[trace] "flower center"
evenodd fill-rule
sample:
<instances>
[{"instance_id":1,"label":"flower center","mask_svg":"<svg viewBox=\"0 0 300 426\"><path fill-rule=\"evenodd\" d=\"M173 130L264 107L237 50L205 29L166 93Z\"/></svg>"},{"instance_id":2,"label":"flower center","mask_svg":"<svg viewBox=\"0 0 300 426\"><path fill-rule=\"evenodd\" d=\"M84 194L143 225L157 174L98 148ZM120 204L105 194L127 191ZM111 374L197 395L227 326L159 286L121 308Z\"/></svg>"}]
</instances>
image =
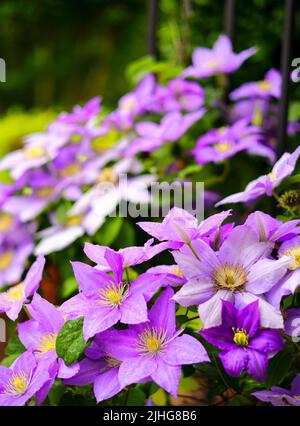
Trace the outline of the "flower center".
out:
<instances>
[{"instance_id":1,"label":"flower center","mask_svg":"<svg viewBox=\"0 0 300 426\"><path fill-rule=\"evenodd\" d=\"M247 333L244 329L237 329L235 330L233 329L234 334L233 339L234 342L239 346L244 347L248 346L249 342L249 337Z\"/></svg>"},{"instance_id":2,"label":"flower center","mask_svg":"<svg viewBox=\"0 0 300 426\"><path fill-rule=\"evenodd\" d=\"M16 302L25 299L24 285L23 284L19 284L9 289L3 297L4 297L4 299L10 302Z\"/></svg>"},{"instance_id":3,"label":"flower center","mask_svg":"<svg viewBox=\"0 0 300 426\"><path fill-rule=\"evenodd\" d=\"M239 265L225 264L215 270L213 274L216 286L220 288L227 289L233 291L240 290L241 287L243 287L247 280L247 275L244 269Z\"/></svg>"},{"instance_id":4,"label":"flower center","mask_svg":"<svg viewBox=\"0 0 300 426\"><path fill-rule=\"evenodd\" d=\"M233 146L229 143L224 142L224 143L215 144L214 146L215 150L221 153L223 153L229 151L232 147Z\"/></svg>"},{"instance_id":5,"label":"flower center","mask_svg":"<svg viewBox=\"0 0 300 426\"><path fill-rule=\"evenodd\" d=\"M21 373L15 374L15 372L9 380L6 386L4 386L4 393L7 394L14 396L20 396L24 394L27 390L28 389L30 380L27 376L23 371L19 372Z\"/></svg>"},{"instance_id":6,"label":"flower center","mask_svg":"<svg viewBox=\"0 0 300 426\"><path fill-rule=\"evenodd\" d=\"M49 333L43 336L42 336L39 342L37 347L37 351L44 353L50 351L54 349L56 349L56 342L57 334L53 333Z\"/></svg>"},{"instance_id":7,"label":"flower center","mask_svg":"<svg viewBox=\"0 0 300 426\"><path fill-rule=\"evenodd\" d=\"M284 254L288 256L293 258L293 261L289 264L289 268L290 270L294 270L300 268L300 245L299 245L285 251Z\"/></svg>"},{"instance_id":8,"label":"flower center","mask_svg":"<svg viewBox=\"0 0 300 426\"><path fill-rule=\"evenodd\" d=\"M117 181L117 176L113 169L108 167L102 170L97 179L97 182L100 183L111 183L115 184Z\"/></svg>"},{"instance_id":9,"label":"flower center","mask_svg":"<svg viewBox=\"0 0 300 426\"><path fill-rule=\"evenodd\" d=\"M157 330L156 326L145 330L138 336L137 345L137 350L143 355L149 355L153 356L161 353L164 347L168 342L166 331L162 329Z\"/></svg>"},{"instance_id":10,"label":"flower center","mask_svg":"<svg viewBox=\"0 0 300 426\"><path fill-rule=\"evenodd\" d=\"M63 177L68 177L73 176L81 172L82 170L82 166L78 163L71 163L60 171L60 176Z\"/></svg>"},{"instance_id":11,"label":"flower center","mask_svg":"<svg viewBox=\"0 0 300 426\"><path fill-rule=\"evenodd\" d=\"M10 215L6 213L0 213L0 232L4 232L3 233L7 231L11 228L13 221L13 217Z\"/></svg>"},{"instance_id":12,"label":"flower center","mask_svg":"<svg viewBox=\"0 0 300 426\"><path fill-rule=\"evenodd\" d=\"M0 255L0 271L3 271L7 269L11 264L13 260L14 251L6 251Z\"/></svg>"},{"instance_id":13,"label":"flower center","mask_svg":"<svg viewBox=\"0 0 300 426\"><path fill-rule=\"evenodd\" d=\"M72 227L77 226L81 224L83 218L82 215L73 215L75 216L70 216L67 220L65 224L68 227Z\"/></svg>"},{"instance_id":14,"label":"flower center","mask_svg":"<svg viewBox=\"0 0 300 426\"><path fill-rule=\"evenodd\" d=\"M37 197L42 199L46 199L52 196L54 192L54 188L50 187L45 187L43 188L38 189L34 192L36 192Z\"/></svg>"},{"instance_id":15,"label":"flower center","mask_svg":"<svg viewBox=\"0 0 300 426\"><path fill-rule=\"evenodd\" d=\"M45 149L41 146L31 146L33 147L28 147L24 149L24 155L26 159L37 159L43 157L46 153Z\"/></svg>"},{"instance_id":16,"label":"flower center","mask_svg":"<svg viewBox=\"0 0 300 426\"><path fill-rule=\"evenodd\" d=\"M123 101L122 103L121 110L125 112L129 112L135 107L136 103L136 99L133 97L129 97L129 98Z\"/></svg>"},{"instance_id":17,"label":"flower center","mask_svg":"<svg viewBox=\"0 0 300 426\"><path fill-rule=\"evenodd\" d=\"M272 85L268 80L264 80L259 83L259 88L263 91L268 91L272 89Z\"/></svg>"},{"instance_id":18,"label":"flower center","mask_svg":"<svg viewBox=\"0 0 300 426\"><path fill-rule=\"evenodd\" d=\"M271 172L267 175L271 181L275 181L277 178L276 174L273 172Z\"/></svg>"},{"instance_id":19,"label":"flower center","mask_svg":"<svg viewBox=\"0 0 300 426\"><path fill-rule=\"evenodd\" d=\"M81 141L82 137L82 135L78 133L79 134L74 134L70 137L70 141L74 143L79 143L77 142Z\"/></svg>"},{"instance_id":20,"label":"flower center","mask_svg":"<svg viewBox=\"0 0 300 426\"><path fill-rule=\"evenodd\" d=\"M113 283L111 283L111 284L105 287L105 289L100 289L99 294L101 302L112 307L119 307L126 298L127 298L128 294L128 285L126 284L120 283L118 286Z\"/></svg>"},{"instance_id":21,"label":"flower center","mask_svg":"<svg viewBox=\"0 0 300 426\"><path fill-rule=\"evenodd\" d=\"M115 368L119 367L122 363L122 361L120 361L117 359L108 355L106 355L103 357L106 362L108 363L109 367L114 368Z\"/></svg>"},{"instance_id":22,"label":"flower center","mask_svg":"<svg viewBox=\"0 0 300 426\"><path fill-rule=\"evenodd\" d=\"M209 62L208 63L207 65L209 69L213 69L221 65L221 61L217 60L213 60Z\"/></svg>"},{"instance_id":23,"label":"flower center","mask_svg":"<svg viewBox=\"0 0 300 426\"><path fill-rule=\"evenodd\" d=\"M172 269L172 274L176 275L181 278L185 277L184 276L184 275L182 271L178 266L174 266Z\"/></svg>"}]
</instances>

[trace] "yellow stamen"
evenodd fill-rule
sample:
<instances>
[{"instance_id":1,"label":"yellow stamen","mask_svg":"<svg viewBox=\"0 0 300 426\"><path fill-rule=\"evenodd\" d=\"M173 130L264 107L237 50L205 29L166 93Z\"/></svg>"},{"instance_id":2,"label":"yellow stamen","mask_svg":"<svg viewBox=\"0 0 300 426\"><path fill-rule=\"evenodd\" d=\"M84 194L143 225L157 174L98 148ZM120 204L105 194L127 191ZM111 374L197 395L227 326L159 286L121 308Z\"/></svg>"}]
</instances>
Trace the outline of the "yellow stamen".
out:
<instances>
[{"instance_id":1,"label":"yellow stamen","mask_svg":"<svg viewBox=\"0 0 300 426\"><path fill-rule=\"evenodd\" d=\"M260 82L259 83L259 88L263 91L268 91L272 89L272 85L268 80L264 80Z\"/></svg>"},{"instance_id":2,"label":"yellow stamen","mask_svg":"<svg viewBox=\"0 0 300 426\"><path fill-rule=\"evenodd\" d=\"M239 346L244 347L248 346L249 342L249 337L246 331L242 329L238 329L234 330L233 328L234 335L233 339L235 343Z\"/></svg>"},{"instance_id":3,"label":"yellow stamen","mask_svg":"<svg viewBox=\"0 0 300 426\"><path fill-rule=\"evenodd\" d=\"M274 172L270 172L267 176L269 177L271 181L275 181L277 178L276 174Z\"/></svg>"},{"instance_id":4,"label":"yellow stamen","mask_svg":"<svg viewBox=\"0 0 300 426\"><path fill-rule=\"evenodd\" d=\"M232 148L232 145L229 143L224 142L224 143L215 144L214 146L215 150L221 153L224 153L228 151Z\"/></svg>"},{"instance_id":5,"label":"yellow stamen","mask_svg":"<svg viewBox=\"0 0 300 426\"><path fill-rule=\"evenodd\" d=\"M6 251L0 255L0 271L4 271L5 270L11 265L12 261L13 261L14 253L13 251Z\"/></svg>"},{"instance_id":6,"label":"yellow stamen","mask_svg":"<svg viewBox=\"0 0 300 426\"><path fill-rule=\"evenodd\" d=\"M138 336L137 345L138 352L139 352L143 355L147 355L154 356L163 352L164 347L168 342L166 331L162 329L158 330L155 326L147 329Z\"/></svg>"},{"instance_id":7,"label":"yellow stamen","mask_svg":"<svg viewBox=\"0 0 300 426\"><path fill-rule=\"evenodd\" d=\"M295 270L299 268L300 268L300 244L299 246L295 246L290 249L286 250L285 251L284 253L285 255L293 258L293 260L289 265L289 269L291 270Z\"/></svg>"},{"instance_id":8,"label":"yellow stamen","mask_svg":"<svg viewBox=\"0 0 300 426\"><path fill-rule=\"evenodd\" d=\"M75 216L70 216L67 220L65 224L67 227L71 227L80 225L82 221L83 217L82 215L73 215Z\"/></svg>"},{"instance_id":9,"label":"yellow stamen","mask_svg":"<svg viewBox=\"0 0 300 426\"><path fill-rule=\"evenodd\" d=\"M102 170L97 179L97 182L100 183L111 183L115 184L117 181L117 176L113 169L108 167Z\"/></svg>"},{"instance_id":10,"label":"yellow stamen","mask_svg":"<svg viewBox=\"0 0 300 426\"><path fill-rule=\"evenodd\" d=\"M244 269L239 265L225 264L215 270L213 274L216 286L222 289L227 289L233 292L239 290L243 287L247 280L247 275Z\"/></svg>"},{"instance_id":11,"label":"yellow stamen","mask_svg":"<svg viewBox=\"0 0 300 426\"><path fill-rule=\"evenodd\" d=\"M68 177L73 176L81 172L82 171L82 167L81 164L77 163L71 163L60 171L60 176L63 177Z\"/></svg>"},{"instance_id":12,"label":"yellow stamen","mask_svg":"<svg viewBox=\"0 0 300 426\"><path fill-rule=\"evenodd\" d=\"M134 107L136 103L136 101L134 97L130 98L126 100L122 103L122 105L121 109L126 112L128 111L128 112L132 110Z\"/></svg>"},{"instance_id":13,"label":"yellow stamen","mask_svg":"<svg viewBox=\"0 0 300 426\"><path fill-rule=\"evenodd\" d=\"M11 215L7 213L1 212L0 215L0 232L4 232L3 233L7 231L11 228L13 222L13 218Z\"/></svg>"},{"instance_id":14,"label":"yellow stamen","mask_svg":"<svg viewBox=\"0 0 300 426\"><path fill-rule=\"evenodd\" d=\"M99 293L101 303L114 307L119 307L126 298L127 298L128 294L128 285L126 284L120 283L118 286L113 283L109 284L105 288L100 290Z\"/></svg>"},{"instance_id":15,"label":"yellow stamen","mask_svg":"<svg viewBox=\"0 0 300 426\"><path fill-rule=\"evenodd\" d=\"M16 302L25 299L25 292L24 285L21 283L9 289L3 296L5 300L12 302Z\"/></svg>"},{"instance_id":16,"label":"yellow stamen","mask_svg":"<svg viewBox=\"0 0 300 426\"><path fill-rule=\"evenodd\" d=\"M182 271L178 266L174 266L172 269L172 274L176 275L181 278L185 277L184 276L184 275Z\"/></svg>"},{"instance_id":17,"label":"yellow stamen","mask_svg":"<svg viewBox=\"0 0 300 426\"><path fill-rule=\"evenodd\" d=\"M21 373L15 374L15 372L9 380L6 386L4 386L4 393L7 394L14 396L20 396L24 394L27 390L29 386L30 380L27 376L23 371L19 372Z\"/></svg>"},{"instance_id":18,"label":"yellow stamen","mask_svg":"<svg viewBox=\"0 0 300 426\"><path fill-rule=\"evenodd\" d=\"M53 333L49 333L43 336L42 336L39 342L37 349L40 352L44 353L52 350L56 348L56 342L57 334Z\"/></svg>"},{"instance_id":19,"label":"yellow stamen","mask_svg":"<svg viewBox=\"0 0 300 426\"><path fill-rule=\"evenodd\" d=\"M43 187L45 188L41 188L35 191L38 198L45 199L46 199L52 196L54 192L54 188L48 187Z\"/></svg>"},{"instance_id":20,"label":"yellow stamen","mask_svg":"<svg viewBox=\"0 0 300 426\"><path fill-rule=\"evenodd\" d=\"M213 69L221 65L221 61L217 60L211 60L213 61L208 62L207 66L209 67L207 68Z\"/></svg>"},{"instance_id":21,"label":"yellow stamen","mask_svg":"<svg viewBox=\"0 0 300 426\"><path fill-rule=\"evenodd\" d=\"M27 159L37 159L42 157L45 156L46 152L44 147L40 146L31 146L33 147L28 147L24 149L24 157Z\"/></svg>"}]
</instances>

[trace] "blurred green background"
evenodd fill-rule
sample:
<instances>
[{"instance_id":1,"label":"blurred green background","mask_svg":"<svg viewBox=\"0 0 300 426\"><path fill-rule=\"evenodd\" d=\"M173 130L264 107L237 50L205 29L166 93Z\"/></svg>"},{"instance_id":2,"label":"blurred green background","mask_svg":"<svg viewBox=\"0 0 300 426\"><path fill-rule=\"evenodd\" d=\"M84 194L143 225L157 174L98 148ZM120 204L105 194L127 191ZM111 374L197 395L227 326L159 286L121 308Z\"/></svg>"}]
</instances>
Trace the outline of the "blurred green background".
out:
<instances>
[{"instance_id":1,"label":"blurred green background","mask_svg":"<svg viewBox=\"0 0 300 426\"><path fill-rule=\"evenodd\" d=\"M147 53L147 26L148 0L0 0L0 56L6 60L6 83L0 83L0 154L19 145L21 136L42 129L63 109L70 109L74 103L81 103L96 95L103 96L105 105L113 107L121 95L131 88L134 81L126 78L128 65ZM217 37L223 30L224 0L160 0L160 18L158 34L160 55L162 60L182 65L189 63L192 50L196 45L211 46ZM283 22L284 0L236 0L236 26L234 42L237 51L256 45L260 51L232 77L232 87L246 81L261 79L265 71L272 67L279 67L281 36ZM296 25L293 46L294 56L297 56L297 48L300 44L300 29ZM296 101L299 94L299 85L293 83L292 98ZM298 115L300 110L297 106L293 108L293 114ZM299 22L300 16L298 9L295 23Z\"/></svg>"}]
</instances>

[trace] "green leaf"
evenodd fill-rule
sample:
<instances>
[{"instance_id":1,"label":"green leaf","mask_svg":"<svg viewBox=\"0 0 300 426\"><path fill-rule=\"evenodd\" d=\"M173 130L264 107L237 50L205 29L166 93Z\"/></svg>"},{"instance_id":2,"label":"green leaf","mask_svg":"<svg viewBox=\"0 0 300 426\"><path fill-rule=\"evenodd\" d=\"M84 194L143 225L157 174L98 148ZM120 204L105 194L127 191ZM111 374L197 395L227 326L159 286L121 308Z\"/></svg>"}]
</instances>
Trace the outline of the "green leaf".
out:
<instances>
[{"instance_id":1,"label":"green leaf","mask_svg":"<svg viewBox=\"0 0 300 426\"><path fill-rule=\"evenodd\" d=\"M5 350L5 354L9 356L12 355L16 355L18 356L26 351L26 349L21 342L18 336L16 335L12 335L14 336L11 336L8 342Z\"/></svg>"},{"instance_id":2,"label":"green leaf","mask_svg":"<svg viewBox=\"0 0 300 426\"><path fill-rule=\"evenodd\" d=\"M229 401L228 405L231 406L249 406L253 405L251 401L249 399L242 395L236 395Z\"/></svg>"},{"instance_id":3,"label":"green leaf","mask_svg":"<svg viewBox=\"0 0 300 426\"><path fill-rule=\"evenodd\" d=\"M4 358L3 359L0 364L1 366L10 367L13 363L20 355L21 354L13 354L15 355L10 355Z\"/></svg>"},{"instance_id":4,"label":"green leaf","mask_svg":"<svg viewBox=\"0 0 300 426\"><path fill-rule=\"evenodd\" d=\"M112 244L117 237L121 229L123 221L123 217L113 217L111 218L107 218L106 221L97 233L94 238L94 241L100 245L109 246Z\"/></svg>"},{"instance_id":5,"label":"green leaf","mask_svg":"<svg viewBox=\"0 0 300 426\"><path fill-rule=\"evenodd\" d=\"M83 329L83 316L75 320L70 320L65 323L62 328L57 337L56 344L56 351L59 357L63 358L66 365L70 365L74 362L81 358L85 350L89 344L84 341L82 327Z\"/></svg>"},{"instance_id":6,"label":"green leaf","mask_svg":"<svg viewBox=\"0 0 300 426\"><path fill-rule=\"evenodd\" d=\"M75 278L73 277L68 277L62 284L60 289L60 293L62 298L65 299L69 298L78 288L78 284Z\"/></svg>"},{"instance_id":7,"label":"green leaf","mask_svg":"<svg viewBox=\"0 0 300 426\"><path fill-rule=\"evenodd\" d=\"M137 388L130 389L126 399L127 399L126 404L128 406L143 406L145 405L146 395L140 388L136 387Z\"/></svg>"},{"instance_id":8,"label":"green leaf","mask_svg":"<svg viewBox=\"0 0 300 426\"><path fill-rule=\"evenodd\" d=\"M270 360L267 380L266 381L266 387L269 388L275 385L279 386L284 379L288 374L291 367L291 363L292 355L290 351L286 350L279 353L273 358Z\"/></svg>"}]
</instances>

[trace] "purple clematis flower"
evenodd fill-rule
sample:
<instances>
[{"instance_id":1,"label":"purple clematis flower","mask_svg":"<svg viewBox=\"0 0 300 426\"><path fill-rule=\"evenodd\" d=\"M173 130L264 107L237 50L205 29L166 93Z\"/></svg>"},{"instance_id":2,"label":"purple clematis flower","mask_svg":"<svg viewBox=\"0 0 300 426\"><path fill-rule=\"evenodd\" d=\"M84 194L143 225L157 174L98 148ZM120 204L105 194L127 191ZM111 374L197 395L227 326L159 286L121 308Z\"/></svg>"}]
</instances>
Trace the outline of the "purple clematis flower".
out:
<instances>
[{"instance_id":1,"label":"purple clematis flower","mask_svg":"<svg viewBox=\"0 0 300 426\"><path fill-rule=\"evenodd\" d=\"M282 298L290 294L294 293L300 285L300 237L298 236L283 243L278 251L279 256L288 256L291 260L288 266L289 271L288 271L287 275L282 278L278 284L269 291L267 298L274 306L279 307Z\"/></svg>"},{"instance_id":2,"label":"purple clematis flower","mask_svg":"<svg viewBox=\"0 0 300 426\"><path fill-rule=\"evenodd\" d=\"M180 243L178 245L189 244L193 239L205 237L218 228L227 217L231 214L231 210L224 211L220 213L211 216L203 221L199 224L196 218L185 210L180 208L174 207L169 212L162 222L163 223L145 222L139 222L138 225L146 232L160 241L167 241Z\"/></svg>"},{"instance_id":3,"label":"purple clematis flower","mask_svg":"<svg viewBox=\"0 0 300 426\"><path fill-rule=\"evenodd\" d=\"M49 377L47 369L44 362L38 362L31 352L25 352L14 362L10 368L0 366L0 406L21 406L23 405L40 390L47 381Z\"/></svg>"},{"instance_id":4,"label":"purple clematis flower","mask_svg":"<svg viewBox=\"0 0 300 426\"><path fill-rule=\"evenodd\" d=\"M153 97L153 101L149 104L149 109L157 113L162 114L174 111L187 111L189 112L197 110L204 105L204 90L198 83L187 81L181 78L178 78L170 81L167 87L158 86Z\"/></svg>"},{"instance_id":5,"label":"purple clematis flower","mask_svg":"<svg viewBox=\"0 0 300 426\"><path fill-rule=\"evenodd\" d=\"M98 403L107 399L111 398L120 392L122 389L119 379L119 369L122 361L106 353L104 344L106 336L110 336L110 331L106 331L95 336L95 338L91 345L86 349L85 354L88 357L79 363L79 372L71 378L64 380L63 384L74 386L85 386L89 384L93 384L94 393ZM116 351L118 346L118 340L115 341Z\"/></svg>"},{"instance_id":6,"label":"purple clematis flower","mask_svg":"<svg viewBox=\"0 0 300 426\"><path fill-rule=\"evenodd\" d=\"M248 184L243 192L238 193L231 195L220 201L215 205L218 206L229 203L246 202L251 201L257 199L263 195L272 196L273 191L284 179L292 174L295 168L297 162L300 155L300 146L292 153L284 153L280 159L276 162L271 172L267 175L262 176L252 181Z\"/></svg>"},{"instance_id":7,"label":"purple clematis flower","mask_svg":"<svg viewBox=\"0 0 300 426\"><path fill-rule=\"evenodd\" d=\"M281 92L281 76L279 72L275 69L270 69L265 75L263 80L258 82L252 82L246 83L241 86L230 94L230 99L235 101L242 98L252 98L256 97L265 98L270 98L271 96L276 98L280 98Z\"/></svg>"},{"instance_id":8,"label":"purple clematis flower","mask_svg":"<svg viewBox=\"0 0 300 426\"><path fill-rule=\"evenodd\" d=\"M237 306L244 306L255 300L259 300L260 313L262 326L273 328L283 328L283 319L280 311L266 301L264 296L285 274L291 259L285 256L278 260L268 258L273 247L273 243L260 242L252 229L243 225L235 228L231 232L220 248L218 252L213 251L208 244L201 240L195 241L193 245L196 256L177 251L173 252L176 262L189 281L175 294L174 299L182 306L199 305L198 312L205 328L219 325L221 321L221 308L222 300L232 301Z\"/></svg>"},{"instance_id":9,"label":"purple clematis flower","mask_svg":"<svg viewBox=\"0 0 300 426\"><path fill-rule=\"evenodd\" d=\"M251 48L243 51L238 54L235 54L232 49L232 45L230 39L225 35L220 35L212 49L204 48L196 48L193 54L193 65L187 68L182 74L183 77L205 78L222 73L231 73L237 70L242 64L242 63L256 52L256 48Z\"/></svg>"},{"instance_id":10,"label":"purple clematis flower","mask_svg":"<svg viewBox=\"0 0 300 426\"><path fill-rule=\"evenodd\" d=\"M270 402L274 406L300 406L300 373L294 379L291 386L290 390L285 389L277 386L273 387L268 391L259 391L252 393L255 397L264 402Z\"/></svg>"},{"instance_id":11,"label":"purple clematis flower","mask_svg":"<svg viewBox=\"0 0 300 426\"><path fill-rule=\"evenodd\" d=\"M123 261L122 256L112 250L107 249L104 255L107 262L113 272L113 276L107 274L81 262L73 262L72 264L75 276L79 286L80 293L63 304L61 308L66 315L84 316L83 333L86 341L96 334L106 330L111 327L119 321L125 324L136 324L147 321L147 307L145 299L143 295L140 291L135 291L135 282L131 284L123 281Z\"/></svg>"},{"instance_id":12,"label":"purple clematis flower","mask_svg":"<svg viewBox=\"0 0 300 426\"><path fill-rule=\"evenodd\" d=\"M211 162L218 163L233 156L241 151L250 151L251 154L257 145L258 147L256 154L268 158L270 162L274 162L275 158L274 150L261 144L262 137L259 133L260 129L254 126L250 126L247 119L243 119L236 121L231 127L223 127L219 129L215 129L211 130L199 138L195 147L192 151L198 164L204 164Z\"/></svg>"},{"instance_id":13,"label":"purple clematis flower","mask_svg":"<svg viewBox=\"0 0 300 426\"><path fill-rule=\"evenodd\" d=\"M119 380L122 387L128 386L133 383L137 383L147 378L155 382L169 393L176 397L181 371L181 365L188 364L192 364L209 361L208 356L203 346L194 338L188 335L179 336L181 331L176 331L175 314L175 304L171 299L173 293L172 289L168 288L160 295L149 312L149 322L135 326L130 326L128 330L114 330L107 334L104 343L105 351L122 362L119 369Z\"/></svg>"},{"instance_id":14,"label":"purple clematis flower","mask_svg":"<svg viewBox=\"0 0 300 426\"><path fill-rule=\"evenodd\" d=\"M43 256L39 256L37 260L33 263L27 274L25 278L21 283L16 285L12 287L4 293L0 293L0 312L5 312L10 319L14 321L17 319L18 315L22 308L23 304L28 303L28 298L34 294L37 290L41 281L43 273L45 263L45 259Z\"/></svg>"},{"instance_id":15,"label":"purple clematis flower","mask_svg":"<svg viewBox=\"0 0 300 426\"><path fill-rule=\"evenodd\" d=\"M244 369L257 380L262 382L266 380L268 364L268 359L272 357L284 347L284 342L280 335L277 331L273 330L260 329L260 316L259 312L258 301L252 303L239 310L236 309L234 305L226 301L222 301L222 324L219 326L200 331L200 335L209 342L223 351L219 355L225 370L230 376L237 377L241 374Z\"/></svg>"},{"instance_id":16,"label":"purple clematis flower","mask_svg":"<svg viewBox=\"0 0 300 426\"><path fill-rule=\"evenodd\" d=\"M166 143L170 142L174 142L181 138L191 126L203 116L206 110L203 108L198 111L189 113L184 115L177 111L166 114L159 124L151 122L140 122L136 124L136 131L139 136L137 139L133 140L127 149L126 149L124 154L129 157L133 156L140 152L151 152L154 150L159 148Z\"/></svg>"},{"instance_id":17,"label":"purple clematis flower","mask_svg":"<svg viewBox=\"0 0 300 426\"><path fill-rule=\"evenodd\" d=\"M120 99L118 109L107 116L104 122L104 126L114 127L120 130L127 131L134 125L134 121L137 116L141 115L148 109L148 105L151 103L155 86L155 80L153 75L149 74L139 83L133 92L127 94Z\"/></svg>"},{"instance_id":18,"label":"purple clematis flower","mask_svg":"<svg viewBox=\"0 0 300 426\"><path fill-rule=\"evenodd\" d=\"M38 391L37 398L39 405L43 402L57 377L62 378L67 378L71 377L78 372L79 367L77 362L72 365L67 367L62 359L57 359L56 346L56 338L64 323L64 318L62 312L55 307L36 293L31 304L26 306L32 319L28 321L18 324L18 328L19 338L28 351L34 353L37 359L44 361L45 368L48 372L49 376L47 381L42 388Z\"/></svg>"},{"instance_id":19,"label":"purple clematis flower","mask_svg":"<svg viewBox=\"0 0 300 426\"><path fill-rule=\"evenodd\" d=\"M300 341L300 308L292 308L285 311L285 319L284 330L286 334L294 338L297 342Z\"/></svg>"},{"instance_id":20,"label":"purple clematis flower","mask_svg":"<svg viewBox=\"0 0 300 426\"><path fill-rule=\"evenodd\" d=\"M284 223L263 212L259 211L255 211L255 212L249 215L245 223L245 225L249 226L254 230L261 241L265 241L280 242L288 240L296 236L300 233L300 228L299 226L300 220L293 220L285 222Z\"/></svg>"},{"instance_id":21,"label":"purple clematis flower","mask_svg":"<svg viewBox=\"0 0 300 426\"><path fill-rule=\"evenodd\" d=\"M6 285L15 283L20 279L25 267L25 264L28 258L33 251L33 243L32 238L28 233L25 239L19 243L9 240L9 235L7 235L4 241L1 241L0 254L0 288Z\"/></svg>"}]
</instances>

